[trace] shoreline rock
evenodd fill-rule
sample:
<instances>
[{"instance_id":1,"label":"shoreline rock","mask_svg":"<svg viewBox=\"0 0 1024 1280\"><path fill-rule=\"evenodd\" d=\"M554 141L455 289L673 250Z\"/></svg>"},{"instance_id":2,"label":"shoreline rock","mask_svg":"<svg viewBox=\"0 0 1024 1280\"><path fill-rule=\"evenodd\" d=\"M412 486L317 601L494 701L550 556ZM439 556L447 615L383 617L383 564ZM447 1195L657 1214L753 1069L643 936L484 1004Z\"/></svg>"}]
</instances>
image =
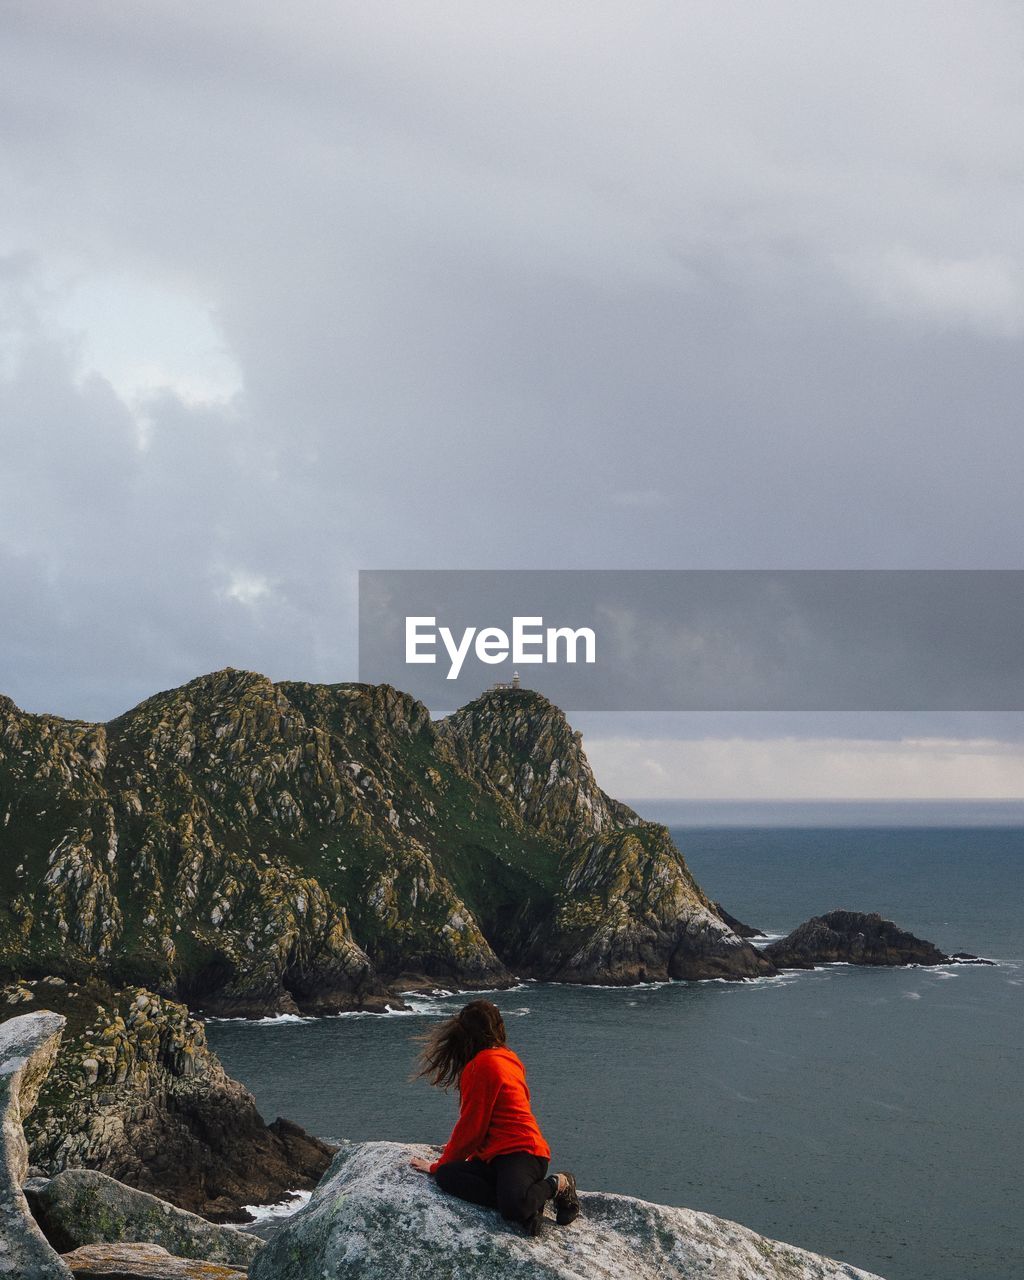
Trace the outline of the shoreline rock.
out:
<instances>
[{"instance_id":1,"label":"shoreline rock","mask_svg":"<svg viewBox=\"0 0 1024 1280\"><path fill-rule=\"evenodd\" d=\"M243 1205L280 1202L292 1190L312 1188L329 1164L334 1149L284 1119L265 1124L249 1091L228 1076L206 1042L205 1028L184 1006L137 987L115 992L99 984L52 986L42 982L24 984L33 1001L15 1006L20 1012L37 1004L57 1005L68 1026L52 1067L41 1085L37 1106L25 1125L33 1165L50 1177L72 1168L94 1169L140 1191L152 1193L180 1208L223 1223L251 1220Z\"/></svg>"},{"instance_id":2,"label":"shoreline rock","mask_svg":"<svg viewBox=\"0 0 1024 1280\"><path fill-rule=\"evenodd\" d=\"M779 969L807 969L824 964L842 962L859 965L891 967L907 965L932 966L949 963L951 958L929 942L903 930L877 913L864 913L841 910L834 910L803 923L785 937L766 946L763 951Z\"/></svg>"},{"instance_id":3,"label":"shoreline rock","mask_svg":"<svg viewBox=\"0 0 1024 1280\"><path fill-rule=\"evenodd\" d=\"M742 922L732 915L719 902L713 902L713 907L722 920L728 925L737 936L745 939L766 937L765 932Z\"/></svg>"}]
</instances>

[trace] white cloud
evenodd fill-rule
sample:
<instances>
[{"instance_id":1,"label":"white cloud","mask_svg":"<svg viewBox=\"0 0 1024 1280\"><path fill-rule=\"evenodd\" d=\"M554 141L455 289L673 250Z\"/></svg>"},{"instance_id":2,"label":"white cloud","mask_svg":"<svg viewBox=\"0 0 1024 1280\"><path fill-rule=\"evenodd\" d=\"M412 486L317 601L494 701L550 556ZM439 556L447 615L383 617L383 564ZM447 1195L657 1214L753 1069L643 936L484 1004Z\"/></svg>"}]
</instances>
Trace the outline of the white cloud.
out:
<instances>
[{"instance_id":1,"label":"white cloud","mask_svg":"<svg viewBox=\"0 0 1024 1280\"><path fill-rule=\"evenodd\" d=\"M134 405L155 393L170 391L188 404L227 402L242 391L242 375L212 317L210 308L183 293L138 275L101 275L77 280L52 308L55 325L77 339L79 367L83 376L101 375L127 403Z\"/></svg>"},{"instance_id":2,"label":"white cloud","mask_svg":"<svg viewBox=\"0 0 1024 1280\"><path fill-rule=\"evenodd\" d=\"M661 799L851 800L868 799L1024 799L1024 744L990 739L905 739L901 741L833 738L809 739L791 738L769 739L719 738L685 739L605 737L586 740L587 753L601 786L614 795Z\"/></svg>"},{"instance_id":3,"label":"white cloud","mask_svg":"<svg viewBox=\"0 0 1024 1280\"><path fill-rule=\"evenodd\" d=\"M253 605L271 594L272 586L266 577L243 570L232 571L224 593L226 597L246 606Z\"/></svg>"},{"instance_id":4,"label":"white cloud","mask_svg":"<svg viewBox=\"0 0 1024 1280\"><path fill-rule=\"evenodd\" d=\"M1021 286L1022 264L1003 257L945 258L930 257L905 247L893 248L874 255L865 254L848 265L849 275L857 286L889 313L913 322L921 321L942 327L967 327L985 335L1011 339L1024 332L1024 290Z\"/></svg>"}]
</instances>

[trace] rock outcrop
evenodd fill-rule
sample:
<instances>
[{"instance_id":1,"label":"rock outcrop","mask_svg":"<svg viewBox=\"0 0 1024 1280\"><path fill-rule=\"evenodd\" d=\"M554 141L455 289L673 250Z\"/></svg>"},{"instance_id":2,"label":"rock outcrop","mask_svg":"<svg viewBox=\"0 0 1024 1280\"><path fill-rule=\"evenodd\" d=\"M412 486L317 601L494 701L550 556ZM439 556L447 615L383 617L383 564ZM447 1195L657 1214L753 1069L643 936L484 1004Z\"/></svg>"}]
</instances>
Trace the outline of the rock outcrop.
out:
<instances>
[{"instance_id":1,"label":"rock outcrop","mask_svg":"<svg viewBox=\"0 0 1024 1280\"><path fill-rule=\"evenodd\" d=\"M109 1245L103 1244L85 1246L64 1255L63 1260L76 1280L244 1280L248 1272L243 1268L236 1268L219 1263L176 1257L160 1246L142 1243Z\"/></svg>"},{"instance_id":2,"label":"rock outcrop","mask_svg":"<svg viewBox=\"0 0 1024 1280\"><path fill-rule=\"evenodd\" d=\"M551 909L526 921L527 929L517 952L519 973L564 982L613 984L673 978L750 977L772 972L770 962L736 935L700 889L664 825L647 822L599 789L583 750L581 736L542 695L522 690L491 691L438 724L438 734L466 773L560 851Z\"/></svg>"},{"instance_id":3,"label":"rock outcrop","mask_svg":"<svg viewBox=\"0 0 1024 1280\"><path fill-rule=\"evenodd\" d=\"M784 938L765 946L764 952L779 969L806 969L824 964L840 962L866 966L935 965L948 963L951 959L931 943L918 938L875 913L869 914L840 910L834 910L822 916L812 918L799 926Z\"/></svg>"},{"instance_id":4,"label":"rock outcrop","mask_svg":"<svg viewBox=\"0 0 1024 1280\"><path fill-rule=\"evenodd\" d=\"M407 1275L423 1280L517 1280L528 1275L533 1280L658 1280L699 1275L706 1280L878 1280L862 1270L766 1238L739 1225L703 1213L655 1205L630 1197L594 1192L581 1194L582 1216L570 1227L560 1228L548 1217L540 1239L531 1239L490 1211L443 1195L431 1179L408 1168L411 1154L428 1155L428 1149L389 1143L366 1143L342 1149L309 1204L281 1227L249 1269L250 1280L378 1280Z\"/></svg>"},{"instance_id":5,"label":"rock outcrop","mask_svg":"<svg viewBox=\"0 0 1024 1280\"><path fill-rule=\"evenodd\" d=\"M48 1010L23 1015L0 1025L0 1276L10 1276L14 1280L70 1280L71 1272L49 1244L31 1214L22 1189L28 1174L28 1148L23 1129L24 1120L31 1114L41 1087L56 1058L65 1019Z\"/></svg>"},{"instance_id":6,"label":"rock outcrop","mask_svg":"<svg viewBox=\"0 0 1024 1280\"><path fill-rule=\"evenodd\" d=\"M730 913L719 903L714 902L714 908L719 916L732 930L737 936L747 939L767 936L764 932L756 927L745 924Z\"/></svg>"},{"instance_id":7,"label":"rock outcrop","mask_svg":"<svg viewBox=\"0 0 1024 1280\"><path fill-rule=\"evenodd\" d=\"M48 1183L38 1178L29 1179L28 1148L23 1126L56 1066L66 1019L50 1010L17 1015L0 1026L0 1275L17 1280L70 1280L74 1277L106 1277L111 1280L242 1280L262 1245L233 1229L213 1226L150 1196L143 1195L98 1174L66 1174ZM42 1209L39 1222L30 1211L24 1188L28 1187L33 1205ZM88 1241L62 1255L57 1251L84 1237ZM175 1245L179 1252L171 1254L163 1243Z\"/></svg>"},{"instance_id":8,"label":"rock outcrop","mask_svg":"<svg viewBox=\"0 0 1024 1280\"><path fill-rule=\"evenodd\" d=\"M222 1221L246 1221L243 1205L282 1201L291 1190L312 1188L327 1167L334 1150L285 1120L266 1126L246 1088L228 1076L206 1043L205 1028L183 1006L137 987L115 992L94 981L84 986L42 981L21 983L10 989L28 993L10 1012L55 1006L68 1021L63 1041L38 1089L38 1103L25 1125L33 1165L50 1177L69 1169L94 1169L136 1189L156 1194L180 1208ZM88 1191L99 1212L103 1182L97 1182ZM69 1186L57 1178L47 1200Z\"/></svg>"},{"instance_id":9,"label":"rock outcrop","mask_svg":"<svg viewBox=\"0 0 1024 1280\"><path fill-rule=\"evenodd\" d=\"M490 692L437 725L421 703L387 686L274 683L262 676L228 669L155 696L105 725L24 713L0 696L0 974L139 984L209 1014L238 1015L382 1008L392 988L432 980L470 988L508 985L513 974L580 982L628 982L646 978L744 977L771 971L769 961L739 938L701 891L664 827L649 823L599 790L577 735L547 699L526 690Z\"/></svg>"},{"instance_id":10,"label":"rock outcrop","mask_svg":"<svg viewBox=\"0 0 1024 1280\"><path fill-rule=\"evenodd\" d=\"M25 1186L26 1196L32 1212L51 1245L62 1253L100 1244L117 1245L142 1241L162 1248L174 1256L246 1268L263 1246L261 1241L232 1227L216 1225L197 1215L182 1210L153 1195L132 1188L95 1170L68 1170L49 1180L38 1179Z\"/></svg>"}]
</instances>

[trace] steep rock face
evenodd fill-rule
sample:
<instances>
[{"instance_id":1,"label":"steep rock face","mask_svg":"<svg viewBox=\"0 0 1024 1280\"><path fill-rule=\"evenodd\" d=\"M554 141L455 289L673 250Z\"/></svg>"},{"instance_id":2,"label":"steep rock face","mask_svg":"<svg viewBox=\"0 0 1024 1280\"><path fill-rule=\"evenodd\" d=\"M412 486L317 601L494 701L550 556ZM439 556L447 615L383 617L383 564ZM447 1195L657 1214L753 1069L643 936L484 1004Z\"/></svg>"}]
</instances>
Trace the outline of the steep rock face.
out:
<instances>
[{"instance_id":1,"label":"steep rock face","mask_svg":"<svg viewBox=\"0 0 1024 1280\"><path fill-rule=\"evenodd\" d=\"M481 987L508 984L513 972L572 981L626 982L649 977L749 976L770 970L766 958L739 940L702 893L664 828L644 821L598 788L577 735L557 708L529 691L486 695L436 726L421 703L387 686L274 684L262 676L228 669L155 696L104 726L26 714L0 698L0 969L10 975L57 973L78 981L95 972L116 984L142 983L206 1013L241 1015L383 1007L389 988L431 980Z\"/></svg>"},{"instance_id":2,"label":"steep rock face","mask_svg":"<svg viewBox=\"0 0 1024 1280\"><path fill-rule=\"evenodd\" d=\"M627 806L611 799L599 787L584 752L580 732L573 731L562 713L539 693L523 689L489 691L437 724L440 738L448 744L463 770L508 803L526 823L560 845L572 847L608 829L636 825L642 820Z\"/></svg>"},{"instance_id":3,"label":"steep rock face","mask_svg":"<svg viewBox=\"0 0 1024 1280\"><path fill-rule=\"evenodd\" d=\"M206 1044L204 1027L185 1008L138 987L115 992L94 983L82 988L42 981L13 987L30 995L15 1006L19 1013L39 1006L59 1009L67 1024L60 1049L39 1089L38 1101L25 1126L32 1164L51 1177L66 1169L93 1168L132 1187L154 1193L184 1209L224 1221L245 1221L244 1204L277 1202L293 1189L313 1187L329 1163L333 1149L283 1120L266 1127L250 1094L227 1074Z\"/></svg>"},{"instance_id":4,"label":"steep rock face","mask_svg":"<svg viewBox=\"0 0 1024 1280\"><path fill-rule=\"evenodd\" d=\"M629 1197L596 1192L581 1194L582 1215L571 1227L561 1228L548 1216L540 1239L528 1238L496 1213L444 1195L430 1179L409 1169L409 1156L428 1154L426 1149L390 1143L367 1143L342 1149L308 1205L273 1236L250 1268L250 1280L377 1280L411 1274L419 1280L507 1280L528 1276L535 1280L654 1280L698 1275L709 1280L878 1280L862 1270L763 1237L737 1224L682 1208L663 1207Z\"/></svg>"},{"instance_id":5,"label":"steep rock face","mask_svg":"<svg viewBox=\"0 0 1024 1280\"><path fill-rule=\"evenodd\" d=\"M816 965L839 962L870 966L933 965L947 963L950 958L929 942L918 938L875 913L864 913L836 910L805 922L784 938L768 945L764 950L778 968L812 968Z\"/></svg>"},{"instance_id":6,"label":"steep rock face","mask_svg":"<svg viewBox=\"0 0 1024 1280\"><path fill-rule=\"evenodd\" d=\"M485 984L508 976L437 857L435 847L452 816L439 814L440 800L469 815L476 788L429 767L434 733L425 707L387 687L274 685L262 676L228 670L154 697L105 726L21 714L8 699L0 703L0 837L9 853L0 868L0 955L9 973L60 972L75 977L90 969L176 991L207 1012L240 1014L382 1007L388 996L373 962L353 934L352 917L378 968L393 972L411 967Z\"/></svg>"},{"instance_id":7,"label":"steep rock face","mask_svg":"<svg viewBox=\"0 0 1024 1280\"><path fill-rule=\"evenodd\" d=\"M522 949L519 968L536 976L571 982L625 983L666 978L751 977L772 972L771 963L736 935L700 889L664 826L644 821L632 810L607 796L597 784L582 747L581 737L545 698L528 690L491 691L440 723L439 731L463 769L511 806L520 817L559 846L558 883L551 914L536 926Z\"/></svg>"},{"instance_id":8,"label":"steep rock face","mask_svg":"<svg viewBox=\"0 0 1024 1280\"><path fill-rule=\"evenodd\" d=\"M40 1089L56 1057L65 1020L50 1011L37 1011L16 1017L0 1025L0 1274L24 1280L70 1280L71 1273L47 1241L30 1212L22 1189L28 1173L28 1150L23 1128L24 1121L31 1113Z\"/></svg>"},{"instance_id":9,"label":"steep rock face","mask_svg":"<svg viewBox=\"0 0 1024 1280\"><path fill-rule=\"evenodd\" d=\"M764 931L744 923L731 914L720 903L716 902L712 904L718 916L740 937L747 938L766 937Z\"/></svg>"}]
</instances>

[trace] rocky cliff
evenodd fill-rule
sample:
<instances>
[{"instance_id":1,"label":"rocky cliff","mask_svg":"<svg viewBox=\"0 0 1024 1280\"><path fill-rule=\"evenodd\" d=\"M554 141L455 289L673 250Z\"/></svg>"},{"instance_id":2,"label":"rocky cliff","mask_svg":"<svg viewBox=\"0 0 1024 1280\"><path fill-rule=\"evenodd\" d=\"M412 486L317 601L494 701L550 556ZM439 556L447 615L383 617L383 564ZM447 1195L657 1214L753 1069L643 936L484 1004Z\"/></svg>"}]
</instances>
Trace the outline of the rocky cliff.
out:
<instances>
[{"instance_id":1,"label":"rocky cliff","mask_svg":"<svg viewBox=\"0 0 1024 1280\"><path fill-rule=\"evenodd\" d=\"M58 974L75 981L97 974L117 984L139 983L210 1013L252 1014L382 1007L393 987L431 980L481 987L500 985L516 974L572 981L628 982L644 978L742 976L771 972L770 962L735 934L697 886L664 827L647 823L599 790L576 735L556 708L531 691L491 692L437 724L420 703L388 686L276 684L259 675L228 669L155 696L106 725L24 713L0 697L0 967L8 976Z\"/></svg>"},{"instance_id":2,"label":"rocky cliff","mask_svg":"<svg viewBox=\"0 0 1024 1280\"><path fill-rule=\"evenodd\" d=\"M65 1024L59 1049L37 1091L34 1109L25 1123L31 1166L48 1177L69 1169L93 1169L141 1190L154 1193L180 1207L219 1221L247 1221L242 1205L279 1202L293 1190L313 1187L330 1162L333 1149L284 1120L265 1125L248 1090L228 1076L206 1043L204 1027L184 1007L138 987L115 992L94 980L81 987L53 979L12 984L0 993L0 1019L43 1010L56 1011Z\"/></svg>"}]
</instances>

